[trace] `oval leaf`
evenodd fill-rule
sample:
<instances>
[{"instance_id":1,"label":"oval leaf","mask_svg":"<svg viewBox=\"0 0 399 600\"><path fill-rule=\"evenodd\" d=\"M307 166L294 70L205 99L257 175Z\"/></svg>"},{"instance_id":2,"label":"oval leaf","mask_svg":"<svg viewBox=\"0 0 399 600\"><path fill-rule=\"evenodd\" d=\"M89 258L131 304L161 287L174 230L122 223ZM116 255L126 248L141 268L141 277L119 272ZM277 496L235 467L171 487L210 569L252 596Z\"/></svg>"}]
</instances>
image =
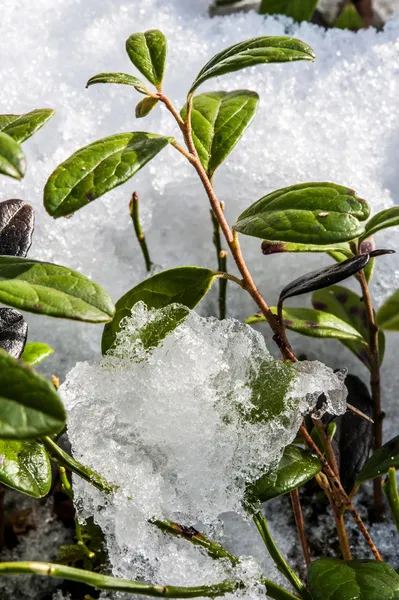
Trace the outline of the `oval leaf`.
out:
<instances>
[{"instance_id":1,"label":"oval leaf","mask_svg":"<svg viewBox=\"0 0 399 600\"><path fill-rule=\"evenodd\" d=\"M130 36L126 42L126 51L131 61L144 76L149 81L156 87L160 89L164 73L167 50L167 40L161 31L157 30L150 30L143 33L137 33Z\"/></svg>"},{"instance_id":2,"label":"oval leaf","mask_svg":"<svg viewBox=\"0 0 399 600\"><path fill-rule=\"evenodd\" d=\"M399 331L399 290L397 290L392 296L387 299L377 312L376 317L376 321L379 327L385 330L392 331Z\"/></svg>"},{"instance_id":3,"label":"oval leaf","mask_svg":"<svg viewBox=\"0 0 399 600\"><path fill-rule=\"evenodd\" d=\"M191 118L194 143L202 164L211 178L218 166L222 163L238 142L254 118L260 98L257 93L247 90L238 90L228 93L222 91L205 93L194 97ZM187 104L181 111L182 118L186 120Z\"/></svg>"},{"instance_id":4,"label":"oval leaf","mask_svg":"<svg viewBox=\"0 0 399 600\"><path fill-rule=\"evenodd\" d=\"M368 218L370 209L366 201L358 197L352 189L330 183L321 182L300 184L280 189L261 198L240 215L234 228L238 232L248 235L274 241L299 243L304 244L329 245L344 242L357 238L365 231L360 222Z\"/></svg>"},{"instance_id":5,"label":"oval leaf","mask_svg":"<svg viewBox=\"0 0 399 600\"><path fill-rule=\"evenodd\" d=\"M24 257L27 255L32 242L32 236L35 222L34 211L30 205L21 200L15 199L10 199L0 203L0 255L6 255Z\"/></svg>"},{"instance_id":6,"label":"oval leaf","mask_svg":"<svg viewBox=\"0 0 399 600\"><path fill-rule=\"evenodd\" d=\"M0 440L0 483L34 498L40 498L48 494L50 490L52 478L52 474L50 462L48 455L43 445L37 441L27 440Z\"/></svg>"},{"instance_id":7,"label":"oval leaf","mask_svg":"<svg viewBox=\"0 0 399 600\"><path fill-rule=\"evenodd\" d=\"M57 433L64 427L66 416L64 408L61 401L52 384L28 366L22 364L0 348L0 438L9 439L21 439L32 438Z\"/></svg>"},{"instance_id":8,"label":"oval leaf","mask_svg":"<svg viewBox=\"0 0 399 600\"><path fill-rule=\"evenodd\" d=\"M199 73L191 87L188 96L190 98L198 87L208 79L256 65L266 63L287 62L301 60L314 60L315 56L311 47L298 39L282 36L263 36L256 38L246 40L232 46L215 55L203 68Z\"/></svg>"},{"instance_id":9,"label":"oval leaf","mask_svg":"<svg viewBox=\"0 0 399 600\"><path fill-rule=\"evenodd\" d=\"M20 179L24 176L26 169L25 155L19 144L11 137L7 134L0 131L0 173L7 175L16 179Z\"/></svg>"},{"instance_id":10,"label":"oval leaf","mask_svg":"<svg viewBox=\"0 0 399 600\"><path fill-rule=\"evenodd\" d=\"M280 295L279 302L281 302L288 298L303 294L330 286L346 279L363 269L367 264L371 257L378 256L393 252L389 250L376 250L372 252L355 256L342 262L307 274L295 280L286 286L282 291Z\"/></svg>"},{"instance_id":11,"label":"oval leaf","mask_svg":"<svg viewBox=\"0 0 399 600\"><path fill-rule=\"evenodd\" d=\"M0 130L12 137L17 143L21 144L33 135L39 130L55 115L55 111L52 109L37 109L22 115L14 115L10 114L4 115L0 115Z\"/></svg>"},{"instance_id":12,"label":"oval leaf","mask_svg":"<svg viewBox=\"0 0 399 600\"><path fill-rule=\"evenodd\" d=\"M79 150L60 165L56 169L49 177L44 190L44 205L48 213L55 218L71 214L111 190L128 180L164 148L172 139L145 132L134 132L114 135L95 142Z\"/></svg>"},{"instance_id":13,"label":"oval leaf","mask_svg":"<svg viewBox=\"0 0 399 600\"><path fill-rule=\"evenodd\" d=\"M358 483L373 479L387 473L390 467L399 468L399 436L397 436L382 446L380 449L376 450L366 463L360 472L357 478Z\"/></svg>"},{"instance_id":14,"label":"oval leaf","mask_svg":"<svg viewBox=\"0 0 399 600\"><path fill-rule=\"evenodd\" d=\"M302 244L287 242L264 240L261 245L263 255L268 255L286 252L325 252L329 254L335 252L343 256L343 259L353 256L348 243L337 244L333 245L322 245Z\"/></svg>"},{"instance_id":15,"label":"oval leaf","mask_svg":"<svg viewBox=\"0 0 399 600\"><path fill-rule=\"evenodd\" d=\"M288 329L309 337L330 338L348 340L356 340L360 344L367 346L360 333L354 328L346 322L331 314L318 310L306 308L291 308L286 308L282 311L284 326ZM250 325L261 322L267 321L263 314L259 313L246 320L246 323ZM277 307L270 307L273 314L277 315Z\"/></svg>"},{"instance_id":16,"label":"oval leaf","mask_svg":"<svg viewBox=\"0 0 399 600\"><path fill-rule=\"evenodd\" d=\"M334 285L325 289L314 292L312 299L312 303L315 309L334 315L347 323L359 332L362 339L368 344L369 342L369 329L367 325L367 315L364 303L358 294L343 286ZM364 342L353 340L342 340L341 338L342 343L352 352L370 369L369 357ZM379 337L380 363L383 359L385 346L385 338L384 333L380 330Z\"/></svg>"},{"instance_id":17,"label":"oval leaf","mask_svg":"<svg viewBox=\"0 0 399 600\"><path fill-rule=\"evenodd\" d=\"M148 91L143 83L138 78L128 74L118 72L114 73L101 73L94 76L90 78L86 84L86 88L94 84L107 83L120 84L133 86L137 91L143 94L147 94Z\"/></svg>"},{"instance_id":18,"label":"oval leaf","mask_svg":"<svg viewBox=\"0 0 399 600\"><path fill-rule=\"evenodd\" d=\"M365 238L369 237L382 230L387 228L399 226L399 207L393 207L382 211L378 213L367 222L365 229L365 233L363 237Z\"/></svg>"},{"instance_id":19,"label":"oval leaf","mask_svg":"<svg viewBox=\"0 0 399 600\"><path fill-rule=\"evenodd\" d=\"M149 97L147 97L143 99L136 105L135 114L136 118L142 118L148 115L157 104L158 100L155 98Z\"/></svg>"},{"instance_id":20,"label":"oval leaf","mask_svg":"<svg viewBox=\"0 0 399 600\"><path fill-rule=\"evenodd\" d=\"M26 342L28 330L28 326L21 313L11 308L0 308L0 347L12 356L18 358L22 355Z\"/></svg>"},{"instance_id":21,"label":"oval leaf","mask_svg":"<svg viewBox=\"0 0 399 600\"><path fill-rule=\"evenodd\" d=\"M350 410L347 410L344 414L337 417L334 421L337 427L336 434L333 441L333 446L339 467L341 482L348 495L355 485L356 478L368 458L372 444L373 436L373 426L371 422L366 420ZM372 418L373 408L373 404L367 387L362 380L353 375L347 375L345 379L345 384L348 390L347 402L368 416Z\"/></svg>"},{"instance_id":22,"label":"oval leaf","mask_svg":"<svg viewBox=\"0 0 399 600\"><path fill-rule=\"evenodd\" d=\"M285 448L283 455L277 468L277 472L272 475L266 475L262 477L252 486L247 491L249 501L257 500L263 503L277 497L287 493L303 485L321 471L321 463L318 457L307 450L302 449L294 445L290 445Z\"/></svg>"},{"instance_id":23,"label":"oval leaf","mask_svg":"<svg viewBox=\"0 0 399 600\"><path fill-rule=\"evenodd\" d=\"M114 312L114 307L110 297L101 287L82 275L66 267L44 262L14 257L0 256L0 302L7 304L25 311L65 318L96 323L106 322L112 319Z\"/></svg>"},{"instance_id":24,"label":"oval leaf","mask_svg":"<svg viewBox=\"0 0 399 600\"><path fill-rule=\"evenodd\" d=\"M36 366L42 362L54 352L54 349L48 345L44 343L36 342L30 342L26 344L26 345L22 354L21 359L27 364L31 366Z\"/></svg>"},{"instance_id":25,"label":"oval leaf","mask_svg":"<svg viewBox=\"0 0 399 600\"><path fill-rule=\"evenodd\" d=\"M318 0L262 0L259 10L259 14L280 15L285 15L298 22L305 21L310 21L318 3Z\"/></svg>"},{"instance_id":26,"label":"oval leaf","mask_svg":"<svg viewBox=\"0 0 399 600\"><path fill-rule=\"evenodd\" d=\"M314 600L338 599L343 600L393 600L399 598L399 576L391 566L381 561L363 560L344 561L336 558L322 558L311 563L308 572L309 587Z\"/></svg>"},{"instance_id":27,"label":"oval leaf","mask_svg":"<svg viewBox=\"0 0 399 600\"><path fill-rule=\"evenodd\" d=\"M211 286L217 274L210 270L198 267L177 267L157 274L142 282L124 295L116 304L115 318L105 326L102 341L102 353L106 352L114 345L121 321L125 316L130 316L132 307L138 302L144 302L149 309L159 309L175 303L181 304L190 309L194 308L206 294ZM179 312L169 322L161 338L156 338L158 342L181 323L188 315L188 311L183 313Z\"/></svg>"},{"instance_id":28,"label":"oval leaf","mask_svg":"<svg viewBox=\"0 0 399 600\"><path fill-rule=\"evenodd\" d=\"M354 4L350 3L346 4L339 15L333 26L334 28L347 29L353 31L357 31L365 27L362 19Z\"/></svg>"}]
</instances>

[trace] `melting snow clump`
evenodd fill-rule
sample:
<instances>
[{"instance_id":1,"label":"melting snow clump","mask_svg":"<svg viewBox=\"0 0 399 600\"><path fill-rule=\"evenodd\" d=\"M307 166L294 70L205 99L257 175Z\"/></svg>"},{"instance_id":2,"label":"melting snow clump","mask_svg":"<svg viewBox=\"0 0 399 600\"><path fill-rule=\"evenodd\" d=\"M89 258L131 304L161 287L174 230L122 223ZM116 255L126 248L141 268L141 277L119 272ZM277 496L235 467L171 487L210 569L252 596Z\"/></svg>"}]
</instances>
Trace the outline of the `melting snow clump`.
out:
<instances>
[{"instance_id":1,"label":"melting snow clump","mask_svg":"<svg viewBox=\"0 0 399 600\"><path fill-rule=\"evenodd\" d=\"M81 480L74 480L77 510L82 520L92 514L105 533L114 573L126 577L181 585L211 583L228 576L229 566L204 556L187 542L168 537L147 521L153 519L170 520L208 532L217 538L223 531L223 514L233 512L245 518L242 502L247 484L276 466L286 445L293 441L304 413L312 411L323 392L328 399L330 412L341 413L345 410L346 390L342 378L322 363L306 362L294 367L272 357L261 334L232 318L224 321L203 317L177 304L157 311L148 311L143 303L138 303L125 321L115 349L98 364L79 363L70 373L60 391L68 412L68 431L75 457L96 470L120 487L113 497L108 498ZM149 323L159 331L160 324L184 311L186 319L155 348L145 349ZM241 565L240 579L243 571L259 570L250 555Z\"/></svg>"}]
</instances>

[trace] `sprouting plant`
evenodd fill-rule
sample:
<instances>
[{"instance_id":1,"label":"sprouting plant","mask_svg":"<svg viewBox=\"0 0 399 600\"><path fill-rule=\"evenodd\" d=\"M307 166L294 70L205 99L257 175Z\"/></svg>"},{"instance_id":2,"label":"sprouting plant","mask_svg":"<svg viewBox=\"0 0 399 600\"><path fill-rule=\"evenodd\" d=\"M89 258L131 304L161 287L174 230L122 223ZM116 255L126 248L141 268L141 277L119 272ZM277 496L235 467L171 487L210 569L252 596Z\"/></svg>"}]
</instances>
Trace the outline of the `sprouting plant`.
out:
<instances>
[{"instance_id":1,"label":"sprouting plant","mask_svg":"<svg viewBox=\"0 0 399 600\"><path fill-rule=\"evenodd\" d=\"M389 600L399 596L399 575L382 558L352 500L363 481L375 480L375 513L382 517L381 475L388 474L383 486L397 526L399 521L398 495L394 470L399 464L399 438L382 445L382 409L379 368L383 359L384 330L399 330L398 291L374 314L369 286L376 258L392 251L375 249L372 237L382 229L399 226L399 210L393 207L371 217L368 203L349 188L329 182L304 183L278 190L257 200L230 226L212 185L213 174L239 140L255 114L258 96L250 90L196 93L202 83L224 74L258 64L315 59L309 45L289 37L262 37L241 42L217 54L203 67L188 91L186 103L179 112L162 90L166 58L166 39L159 30L131 35L125 46L130 59L152 88L133 75L122 73L102 73L91 78L87 84L114 83L129 85L144 96L135 110L138 118L162 104L180 127L182 142L170 136L144 132L122 133L94 142L72 155L50 175L44 191L44 206L54 219L72 214L128 180L168 144L187 159L199 176L211 207L214 241L218 251L218 271L187 265L155 274L128 291L114 306L103 290L80 275L62 267L14 256L0 256L0 301L17 308L53 316L106 323L102 341L103 354L114 347L122 320L139 301L156 310L175 303L180 304L161 326L143 328L143 348L156 347L204 297L215 280L231 281L251 296L259 312L247 322L268 322L287 368L298 360L288 340L287 329L309 336L338 339L369 368L372 397L372 419L360 407L351 405L339 424L342 431L354 417L367 429L361 453L359 440L354 434L355 446L338 441L342 461L338 462L334 449L339 425L313 417L307 427L304 421L298 431L302 441L287 446L275 474L268 473L248 485L245 503L273 560L296 594L262 577L268 596L278 600L339 598L343 600ZM81 477L106 494L112 494L116 487L63 451L56 441L65 424L65 412L54 387L27 365L41 359L47 350L25 346L26 326L20 317L4 323L2 337L4 350L0 351L0 425L1 449L0 482L39 498L47 493L50 480L49 459L59 465L65 489L72 496L65 469ZM278 307L270 307L254 282L241 250L239 234L261 238L263 254L307 252L328 253L337 263L290 282L281 292ZM98 588L156 596L180 598L223 595L245 587L245 583L234 578L210 586L188 587L159 586L115 578L63 564L0 563L0 574L31 573L80 581ZM298 490L312 478L326 494L335 520L341 556L311 561ZM296 574L276 547L261 509L262 502L290 492L298 532L308 570L307 584ZM241 560L200 532L169 521L150 521L167 535L178 536L204 549L212 558L228 560L234 568ZM33 227L32 212L23 204L29 223L16 221L15 207L3 202L1 215L15 211L0 222L0 245L5 240L14 255L18 246L27 250ZM349 511L376 560L353 561L344 520L345 511ZM252 418L267 419L266 402L273 401L276 410L282 410L285 396L269 380L263 381L262 400ZM288 298L312 292L314 308L288 308L283 305ZM220 252L222 237L241 277L228 274ZM337 284L352 276L360 283L362 297ZM131 214L140 241L138 211L132 205ZM367 460L371 420L374 454ZM349 391L359 383L348 378Z\"/></svg>"}]
</instances>

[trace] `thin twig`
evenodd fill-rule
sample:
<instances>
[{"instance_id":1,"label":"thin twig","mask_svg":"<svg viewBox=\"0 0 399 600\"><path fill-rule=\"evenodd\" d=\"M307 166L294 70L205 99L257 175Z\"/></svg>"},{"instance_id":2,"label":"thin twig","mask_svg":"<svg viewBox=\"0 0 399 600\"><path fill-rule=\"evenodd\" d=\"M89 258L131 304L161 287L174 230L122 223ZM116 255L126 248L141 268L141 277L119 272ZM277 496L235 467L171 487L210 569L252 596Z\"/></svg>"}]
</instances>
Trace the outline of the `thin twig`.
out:
<instances>
[{"instance_id":1,"label":"thin twig","mask_svg":"<svg viewBox=\"0 0 399 600\"><path fill-rule=\"evenodd\" d=\"M362 291L363 300L365 308L369 330L369 354L370 370L371 374L370 379L371 392L373 405L373 418L374 422L373 433L373 447L374 451L381 448L383 439L383 419L380 378L379 341L378 335L379 331L375 318L370 291L364 271L363 269L358 275ZM382 481L380 477L373 480L374 498L374 516L377 521L381 521L383 516L384 508L382 486Z\"/></svg>"},{"instance_id":2,"label":"thin twig","mask_svg":"<svg viewBox=\"0 0 399 600\"><path fill-rule=\"evenodd\" d=\"M176 537L181 537L195 545L203 547L211 558L216 559L228 559L232 565L235 566L240 562L239 558L231 554L222 546L218 543L208 539L205 535L197 530L193 527L188 527L169 521L164 521L157 520L153 521L150 521L162 531L170 534Z\"/></svg>"},{"instance_id":3,"label":"thin twig","mask_svg":"<svg viewBox=\"0 0 399 600\"><path fill-rule=\"evenodd\" d=\"M346 532L343 512L336 509L335 502L335 498L330 486L329 479L322 473L318 473L315 478L319 485L324 491L330 504L333 509L333 514L335 521L342 556L344 560L350 560L352 559L349 542Z\"/></svg>"},{"instance_id":4,"label":"thin twig","mask_svg":"<svg viewBox=\"0 0 399 600\"><path fill-rule=\"evenodd\" d=\"M117 591L164 598L192 598L205 596L211 598L233 592L244 585L238 581L224 581L220 583L208 586L186 587L168 586L147 584L100 574L94 572L58 564L39 562L2 562L0 566L0 576L5 575L32 574L41 576L59 578L86 584L98 589Z\"/></svg>"},{"instance_id":5,"label":"thin twig","mask_svg":"<svg viewBox=\"0 0 399 600\"><path fill-rule=\"evenodd\" d=\"M311 564L311 560L308 543L306 537L304 521L302 509L299 494L298 487L290 492L290 496L295 520L302 549L303 554L305 559L307 569Z\"/></svg>"},{"instance_id":6,"label":"thin twig","mask_svg":"<svg viewBox=\"0 0 399 600\"><path fill-rule=\"evenodd\" d=\"M326 490L325 491L333 512L340 546L344 560L351 560L351 555L349 542L345 526L344 515L344 511L341 510L342 505L340 501L339 504L333 494ZM326 454L326 458L338 481L340 477L339 468L333 448L331 438L326 434L324 426L321 420L317 419L312 419L313 423L318 433Z\"/></svg>"},{"instance_id":7,"label":"thin twig","mask_svg":"<svg viewBox=\"0 0 399 600\"><path fill-rule=\"evenodd\" d=\"M269 531L266 518L261 512L257 512L253 517L254 522L257 527L267 549L270 555L274 561L278 569L298 592L302 598L309 598L305 585L303 583L288 564L278 549Z\"/></svg>"},{"instance_id":8,"label":"thin twig","mask_svg":"<svg viewBox=\"0 0 399 600\"><path fill-rule=\"evenodd\" d=\"M213 242L215 246L219 271L223 272L227 272L227 252L222 247L220 225L212 210L210 212L213 228ZM219 282L219 317L221 320L226 318L226 306L227 284L227 280L221 279Z\"/></svg>"},{"instance_id":9,"label":"thin twig","mask_svg":"<svg viewBox=\"0 0 399 600\"><path fill-rule=\"evenodd\" d=\"M294 362L297 360L288 340L284 339L284 329L278 318L275 317L257 287L247 267L242 254L237 233L231 230L225 217L219 201L216 196L211 182L200 160L193 141L191 127L192 97L187 101L186 119L184 121L166 96L159 94L159 98L175 118L183 134L190 157L190 161L196 170L208 197L211 207L225 238L242 278L243 288L247 290L266 318L274 334L274 340L280 349L283 359ZM381 560L380 555L359 515L343 489L338 476L334 472L327 461L316 446L317 452L321 455L323 467L326 473L331 479L333 487L336 493L340 493L344 499L344 504L348 508L377 559ZM310 438L311 445L315 446L303 425L300 430L306 442L306 435Z\"/></svg>"},{"instance_id":10,"label":"thin twig","mask_svg":"<svg viewBox=\"0 0 399 600\"><path fill-rule=\"evenodd\" d=\"M326 459L307 431L305 426L302 424L300 428L300 432L306 443L311 450L317 454L322 463L325 472L330 482L334 495L338 495L340 501L351 514L357 524L371 551L377 560L382 561L382 558L361 518L356 509L343 488L339 480Z\"/></svg>"},{"instance_id":11,"label":"thin twig","mask_svg":"<svg viewBox=\"0 0 399 600\"><path fill-rule=\"evenodd\" d=\"M143 233L140 221L139 214L139 198L137 193L135 190L129 203L129 211L132 219L134 230L142 252L144 259L146 267L147 272L150 272L153 264L150 258L149 252L144 233Z\"/></svg>"},{"instance_id":12,"label":"thin twig","mask_svg":"<svg viewBox=\"0 0 399 600\"><path fill-rule=\"evenodd\" d=\"M370 422L368 423L374 424L374 420L372 419L367 415L352 405L348 403L346 405L349 410L364 420Z\"/></svg>"}]
</instances>

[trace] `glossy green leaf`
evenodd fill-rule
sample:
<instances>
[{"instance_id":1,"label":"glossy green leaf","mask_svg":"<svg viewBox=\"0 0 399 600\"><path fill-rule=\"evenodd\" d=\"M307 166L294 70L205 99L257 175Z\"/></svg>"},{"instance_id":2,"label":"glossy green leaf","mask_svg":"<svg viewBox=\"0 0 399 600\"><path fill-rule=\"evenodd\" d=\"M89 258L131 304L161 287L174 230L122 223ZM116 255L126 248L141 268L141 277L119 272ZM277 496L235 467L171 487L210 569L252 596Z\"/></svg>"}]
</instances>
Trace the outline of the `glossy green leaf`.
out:
<instances>
[{"instance_id":1,"label":"glossy green leaf","mask_svg":"<svg viewBox=\"0 0 399 600\"><path fill-rule=\"evenodd\" d=\"M268 255L286 252L324 252L329 254L333 253L337 253L342 256L342 261L353 256L348 243L337 244L333 245L322 245L302 244L287 242L264 240L262 243L262 252L264 255Z\"/></svg>"},{"instance_id":2,"label":"glossy green leaf","mask_svg":"<svg viewBox=\"0 0 399 600\"><path fill-rule=\"evenodd\" d=\"M135 114L136 118L142 118L148 115L152 110L158 103L158 100L154 98L150 97L147 97L143 99L136 105Z\"/></svg>"},{"instance_id":3,"label":"glossy green leaf","mask_svg":"<svg viewBox=\"0 0 399 600\"><path fill-rule=\"evenodd\" d=\"M385 444L379 449L374 452L363 467L357 478L358 483L373 479L387 473L390 467L399 468L399 436L397 436Z\"/></svg>"},{"instance_id":4,"label":"glossy green leaf","mask_svg":"<svg viewBox=\"0 0 399 600\"><path fill-rule=\"evenodd\" d=\"M391 331L399 331L399 289L394 294L387 299L377 312L376 317L376 321L379 327L380 327L384 330Z\"/></svg>"},{"instance_id":5,"label":"glossy green leaf","mask_svg":"<svg viewBox=\"0 0 399 600\"><path fill-rule=\"evenodd\" d=\"M358 331L361 337L368 345L369 339L369 332L367 324L367 315L364 304L359 295L344 286L335 285L328 288L314 292L312 299L312 303L315 309L329 313L344 321ZM357 340L343 340L339 340L364 363L369 368L370 368L368 355L364 343ZM379 334L380 362L382 362L385 348L385 337L382 331Z\"/></svg>"},{"instance_id":6,"label":"glossy green leaf","mask_svg":"<svg viewBox=\"0 0 399 600\"><path fill-rule=\"evenodd\" d=\"M313 600L394 600L399 598L399 576L391 566L384 562L372 560L359 560L345 561L334 558L322 558L311 563L308 572L308 581Z\"/></svg>"},{"instance_id":7,"label":"glossy green leaf","mask_svg":"<svg viewBox=\"0 0 399 600\"><path fill-rule=\"evenodd\" d=\"M158 88L161 86L164 73L167 50L167 40L161 31L157 30L150 30L143 33L137 33L130 36L126 42L126 51L131 61L144 76L149 81Z\"/></svg>"},{"instance_id":8,"label":"glossy green leaf","mask_svg":"<svg viewBox=\"0 0 399 600\"><path fill-rule=\"evenodd\" d=\"M53 353L55 350L48 345L44 343L38 342L28 342L25 346L21 359L27 364L31 366L35 366L41 363Z\"/></svg>"},{"instance_id":9,"label":"glossy green leaf","mask_svg":"<svg viewBox=\"0 0 399 600\"><path fill-rule=\"evenodd\" d=\"M64 427L66 416L64 408L61 401L52 384L43 377L27 366L12 357L0 348L0 439L22 439L38 437L59 432Z\"/></svg>"},{"instance_id":10,"label":"glossy green leaf","mask_svg":"<svg viewBox=\"0 0 399 600\"><path fill-rule=\"evenodd\" d=\"M310 21L318 3L318 0L262 0L259 10L259 14L270 14L285 15L298 22L305 21Z\"/></svg>"},{"instance_id":11,"label":"glossy green leaf","mask_svg":"<svg viewBox=\"0 0 399 600\"><path fill-rule=\"evenodd\" d=\"M12 137L5 133L0 131L0 173L16 179L20 179L24 176L26 169L25 155L21 147Z\"/></svg>"},{"instance_id":12,"label":"glossy green leaf","mask_svg":"<svg viewBox=\"0 0 399 600\"><path fill-rule=\"evenodd\" d=\"M202 164L211 178L218 166L222 163L238 142L254 118L260 98L257 93L247 90L238 90L230 93L221 91L201 94L194 97L191 118L194 143ZM182 118L186 119L187 104L181 112Z\"/></svg>"},{"instance_id":13,"label":"glossy green leaf","mask_svg":"<svg viewBox=\"0 0 399 600\"><path fill-rule=\"evenodd\" d=\"M44 191L44 205L48 213L55 218L68 215L85 206L102 195L127 181L161 151L172 139L145 132L135 132L114 135L95 142L79 150L56 168L47 181Z\"/></svg>"},{"instance_id":14,"label":"glossy green leaf","mask_svg":"<svg viewBox=\"0 0 399 600\"><path fill-rule=\"evenodd\" d=\"M364 227L360 222L368 218L370 209L366 201L358 197L354 191L349 188L326 182L300 184L280 189L261 198L241 214L234 226L235 230L243 234L273 241L290 242L305 244L327 245L345 242L359 237L364 231Z\"/></svg>"},{"instance_id":15,"label":"glossy green leaf","mask_svg":"<svg viewBox=\"0 0 399 600\"><path fill-rule=\"evenodd\" d=\"M294 490L303 485L321 471L321 463L318 457L314 454L307 450L302 449L294 445L288 445L285 449L275 474L262 476L247 492L248 498L254 500L265 502Z\"/></svg>"},{"instance_id":16,"label":"glossy green leaf","mask_svg":"<svg viewBox=\"0 0 399 600\"><path fill-rule=\"evenodd\" d=\"M40 498L48 494L51 486L52 476L50 461L47 453L43 445L39 442L32 440L0 440L0 483L35 498Z\"/></svg>"},{"instance_id":17,"label":"glossy green leaf","mask_svg":"<svg viewBox=\"0 0 399 600\"><path fill-rule=\"evenodd\" d=\"M362 19L354 4L350 3L346 4L339 15L333 26L336 28L347 29L353 31L357 31L365 27Z\"/></svg>"},{"instance_id":18,"label":"glossy green leaf","mask_svg":"<svg viewBox=\"0 0 399 600\"><path fill-rule=\"evenodd\" d=\"M144 83L139 79L129 74L118 72L104 72L106 73L101 73L94 76L89 79L86 84L86 88L94 84L109 83L127 85L133 86L137 91L143 94L147 94L147 89Z\"/></svg>"},{"instance_id":19,"label":"glossy green leaf","mask_svg":"<svg viewBox=\"0 0 399 600\"><path fill-rule=\"evenodd\" d=\"M322 338L331 338L345 340L355 340L360 344L366 345L360 333L352 326L343 320L332 314L318 310L307 308L290 308L283 309L283 320L286 328L306 336ZM246 323L250 325L261 322L265 322L266 320L263 314L259 313L246 320ZM277 315L277 307L270 307L273 314Z\"/></svg>"},{"instance_id":20,"label":"glossy green leaf","mask_svg":"<svg viewBox=\"0 0 399 600\"><path fill-rule=\"evenodd\" d=\"M0 130L12 137L17 143L21 144L33 135L39 130L55 115L55 111L52 109L37 109L22 115L14 115L10 114L4 115L0 115Z\"/></svg>"},{"instance_id":21,"label":"glossy green leaf","mask_svg":"<svg viewBox=\"0 0 399 600\"><path fill-rule=\"evenodd\" d=\"M384 210L378 213L371 218L366 224L364 238L371 236L380 231L387 228L395 227L399 226L399 207L393 207Z\"/></svg>"},{"instance_id":22,"label":"glossy green leaf","mask_svg":"<svg viewBox=\"0 0 399 600\"><path fill-rule=\"evenodd\" d=\"M119 299L115 306L116 312L113 320L105 326L102 341L102 353L107 352L114 344L120 328L120 323L123 318L130 315L132 307L138 302L144 302L148 309L160 309L172 304L180 304L189 309L194 308L206 294L211 286L216 276L214 271L198 267L178 267L157 274L140 283ZM158 342L181 323L188 316L188 312L180 308L167 323L165 329L160 333L155 330L156 340ZM147 346L152 345L149 340ZM158 322L156 328L160 327ZM149 335L151 339L151 329Z\"/></svg>"},{"instance_id":23,"label":"glossy green leaf","mask_svg":"<svg viewBox=\"0 0 399 600\"><path fill-rule=\"evenodd\" d=\"M282 36L263 36L243 41L228 48L215 55L203 68L198 74L189 91L188 97L191 97L196 89L207 80L225 74L260 64L266 63L287 62L302 60L314 60L315 56L311 47L298 39Z\"/></svg>"},{"instance_id":24,"label":"glossy green leaf","mask_svg":"<svg viewBox=\"0 0 399 600\"><path fill-rule=\"evenodd\" d=\"M82 321L97 323L110 321L114 313L114 306L110 297L101 287L82 275L66 267L44 262L9 256L0 256L0 302L25 311Z\"/></svg>"}]
</instances>

